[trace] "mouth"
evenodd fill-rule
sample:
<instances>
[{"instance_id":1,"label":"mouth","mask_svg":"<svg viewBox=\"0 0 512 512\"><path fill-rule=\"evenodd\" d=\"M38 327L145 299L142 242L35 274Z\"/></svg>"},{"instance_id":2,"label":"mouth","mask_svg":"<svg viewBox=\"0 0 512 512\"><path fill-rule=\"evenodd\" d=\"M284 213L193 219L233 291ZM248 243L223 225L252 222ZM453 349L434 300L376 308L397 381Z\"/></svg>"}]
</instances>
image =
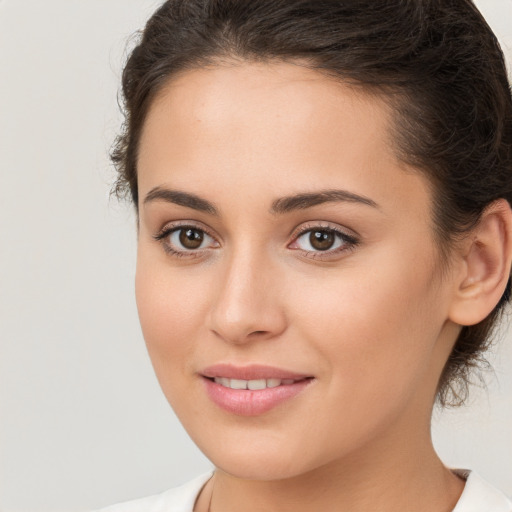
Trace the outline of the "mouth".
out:
<instances>
[{"instance_id":1,"label":"mouth","mask_svg":"<svg viewBox=\"0 0 512 512\"><path fill-rule=\"evenodd\" d=\"M201 373L205 386L206 394L212 402L226 412L240 416L255 416L263 414L285 403L291 401L309 387L315 379L313 376L295 373L290 371L271 367L255 365L240 367L222 364L207 368Z\"/></svg>"},{"instance_id":2,"label":"mouth","mask_svg":"<svg viewBox=\"0 0 512 512\"><path fill-rule=\"evenodd\" d=\"M278 387L281 386L288 386L304 380L312 379L314 377L308 377L297 379L282 379L276 378L247 380L241 379L232 379L225 377L218 377L212 378L204 377L226 388L237 390L250 390L254 391Z\"/></svg>"}]
</instances>

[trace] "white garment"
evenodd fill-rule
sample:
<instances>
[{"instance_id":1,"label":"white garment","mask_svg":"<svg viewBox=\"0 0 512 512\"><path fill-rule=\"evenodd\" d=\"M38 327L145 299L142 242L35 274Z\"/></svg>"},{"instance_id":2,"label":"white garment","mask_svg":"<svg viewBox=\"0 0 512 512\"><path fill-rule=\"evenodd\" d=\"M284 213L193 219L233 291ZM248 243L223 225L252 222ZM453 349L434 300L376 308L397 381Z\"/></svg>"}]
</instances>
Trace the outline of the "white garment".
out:
<instances>
[{"instance_id":1,"label":"white garment","mask_svg":"<svg viewBox=\"0 0 512 512\"><path fill-rule=\"evenodd\" d=\"M198 477L181 486L153 496L111 506L96 512L192 512L198 494L212 475L212 471ZM453 512L512 512L512 502L502 493L473 472L465 470L453 470L467 478L464 490Z\"/></svg>"},{"instance_id":2,"label":"white garment","mask_svg":"<svg viewBox=\"0 0 512 512\"><path fill-rule=\"evenodd\" d=\"M453 512L512 512L512 502L500 491L487 482L475 473L467 470L452 470L466 479L466 484L462 494Z\"/></svg>"}]
</instances>

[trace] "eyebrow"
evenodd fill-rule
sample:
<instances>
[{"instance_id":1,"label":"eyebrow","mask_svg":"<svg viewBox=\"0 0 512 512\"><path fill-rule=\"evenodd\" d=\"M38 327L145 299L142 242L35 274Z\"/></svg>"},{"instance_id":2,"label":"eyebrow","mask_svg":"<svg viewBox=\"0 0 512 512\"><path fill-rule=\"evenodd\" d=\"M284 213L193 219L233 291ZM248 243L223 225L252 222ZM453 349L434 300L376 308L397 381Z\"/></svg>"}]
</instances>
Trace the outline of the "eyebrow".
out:
<instances>
[{"instance_id":1,"label":"eyebrow","mask_svg":"<svg viewBox=\"0 0 512 512\"><path fill-rule=\"evenodd\" d=\"M146 196L144 200L144 205L145 205L153 201L160 200L193 209L213 215L217 216L219 215L218 210L212 203L194 194L181 191L167 189L157 186L150 191Z\"/></svg>"},{"instance_id":2,"label":"eyebrow","mask_svg":"<svg viewBox=\"0 0 512 512\"><path fill-rule=\"evenodd\" d=\"M275 214L283 214L298 210L304 210L322 204L330 202L341 202L358 203L375 208L379 208L378 204L371 199L345 190L324 190L316 192L310 192L300 193L276 199L272 204L270 209L270 213ZM186 192L168 189L158 186L149 191L144 200L144 205L153 201L160 200L193 209L213 215L218 216L219 212L218 208L212 203L194 194Z\"/></svg>"},{"instance_id":3,"label":"eyebrow","mask_svg":"<svg viewBox=\"0 0 512 512\"><path fill-rule=\"evenodd\" d=\"M288 213L292 211L307 209L324 203L333 202L346 202L363 204L375 208L379 208L378 204L371 199L345 190L323 190L323 191L308 193L301 193L277 199L272 204L271 213L276 214L281 214Z\"/></svg>"}]
</instances>

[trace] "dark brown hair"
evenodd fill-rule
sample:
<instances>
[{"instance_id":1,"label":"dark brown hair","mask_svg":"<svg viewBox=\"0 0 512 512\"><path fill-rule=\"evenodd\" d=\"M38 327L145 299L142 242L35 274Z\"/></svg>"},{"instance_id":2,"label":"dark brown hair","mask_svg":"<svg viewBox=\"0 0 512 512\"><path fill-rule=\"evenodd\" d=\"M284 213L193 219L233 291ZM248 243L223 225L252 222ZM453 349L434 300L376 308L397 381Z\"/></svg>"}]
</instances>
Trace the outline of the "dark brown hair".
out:
<instances>
[{"instance_id":1,"label":"dark brown hair","mask_svg":"<svg viewBox=\"0 0 512 512\"><path fill-rule=\"evenodd\" d=\"M225 0L169 0L164 3L149 20L127 62L123 73L124 127L113 148L112 159L118 171L115 193L130 197L138 208L137 157L139 138L150 104L165 83L179 72L228 60L245 61L298 61L310 68L381 94L394 107L396 147L400 158L426 174L434 187L433 218L442 253L447 254L450 243L477 223L484 209L494 200L504 198L512 205L512 100L502 52L495 36L471 0ZM458 405L464 401L472 368L484 361L482 354L488 346L493 328L506 303L510 300L511 284L509 279L506 292L491 314L477 325L463 327L445 367L438 386L437 400L444 405Z\"/></svg>"}]
</instances>

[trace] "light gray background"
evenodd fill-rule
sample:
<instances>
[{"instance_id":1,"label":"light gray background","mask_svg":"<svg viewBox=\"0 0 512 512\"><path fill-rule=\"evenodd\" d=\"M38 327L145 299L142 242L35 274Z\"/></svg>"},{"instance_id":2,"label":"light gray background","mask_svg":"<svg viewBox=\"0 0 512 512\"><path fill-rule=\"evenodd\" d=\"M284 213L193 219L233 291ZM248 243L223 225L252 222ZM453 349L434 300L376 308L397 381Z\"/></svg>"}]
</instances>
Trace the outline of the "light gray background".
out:
<instances>
[{"instance_id":1,"label":"light gray background","mask_svg":"<svg viewBox=\"0 0 512 512\"><path fill-rule=\"evenodd\" d=\"M134 220L129 207L109 200L109 187L114 177L106 155L120 121L115 99L127 36L140 27L159 2L154 0L0 0L0 459L0 508L5 512L80 511L121 500L157 492L180 483L210 468L210 464L188 439L159 390L147 356L137 320L133 287L135 252ZM489 393L474 390L472 404L459 412L436 415L434 430L436 445L448 465L473 468L512 496L512 336L510 330L493 357L497 375L488 377ZM510 60L512 44L512 0L481 0L477 2L502 41Z\"/></svg>"}]
</instances>

